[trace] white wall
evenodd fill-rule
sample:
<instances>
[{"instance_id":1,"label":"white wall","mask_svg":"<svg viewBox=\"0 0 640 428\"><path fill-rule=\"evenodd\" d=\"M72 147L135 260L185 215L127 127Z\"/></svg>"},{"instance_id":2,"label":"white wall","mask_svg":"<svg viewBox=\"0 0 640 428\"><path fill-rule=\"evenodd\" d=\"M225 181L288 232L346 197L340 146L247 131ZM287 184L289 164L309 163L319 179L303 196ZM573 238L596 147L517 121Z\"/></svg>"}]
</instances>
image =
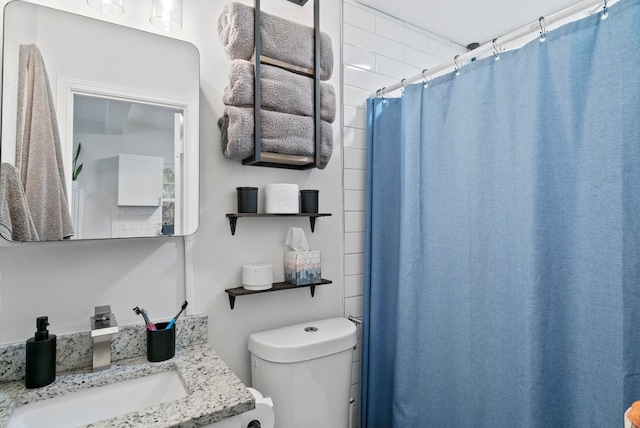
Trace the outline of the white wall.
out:
<instances>
[{"instance_id":1,"label":"white wall","mask_svg":"<svg viewBox=\"0 0 640 428\"><path fill-rule=\"evenodd\" d=\"M345 314L357 316L362 316L364 259L364 221L366 178L366 99L378 89L395 84L403 78L418 74L425 68L430 68L452 59L456 54L463 53L466 49L438 36L350 0L344 0L343 66L344 82L343 92L344 102L344 179L345 265L344 275L345 291ZM359 339L358 350L354 356L352 383L352 395L355 399L354 428L359 427L360 399L361 343Z\"/></svg>"},{"instance_id":2,"label":"white wall","mask_svg":"<svg viewBox=\"0 0 640 428\"><path fill-rule=\"evenodd\" d=\"M49 315L53 334L87 330L94 305L111 304L120 324L141 322L131 309L135 306L145 307L155 319L172 317L178 310L183 300L188 297L190 313L208 312L210 320L210 341L214 348L244 382L250 382L249 357L246 347L248 334L273 327L343 314L343 228L341 119L334 124L334 153L326 170L299 171L243 166L239 162L224 159L220 147L220 135L216 122L223 112L222 93L230 64L217 38L216 23L225 2L218 0L191 0L185 2L183 31L174 36L194 43L200 53L200 225L197 233L187 240L186 255L193 265L186 294L184 269L185 246L180 238L160 238L25 244L0 249L0 343L22 340L33 335L35 318L40 315ZM282 259L288 226L303 227L312 249L321 250L323 277L333 280L334 284L317 287L315 298L311 298L308 289L275 292L238 298L235 310L231 311L224 289L241 285L241 264L258 262L273 263L276 281L283 280ZM333 213L332 217L318 219L315 233L311 235L308 219L267 218L263 219L239 219L236 235L232 237L225 213L235 212L235 188L239 186L262 186L278 182L296 183L302 188L320 189L320 211ZM105 17L88 7L85 0L39 0L33 2L158 33L148 22L149 2L125 1L126 14L117 17ZM322 29L332 37L335 57L339 60L341 53L341 0L323 0L321 6ZM332 81L338 96L338 106L342 103L340 66L338 60Z\"/></svg>"}]
</instances>

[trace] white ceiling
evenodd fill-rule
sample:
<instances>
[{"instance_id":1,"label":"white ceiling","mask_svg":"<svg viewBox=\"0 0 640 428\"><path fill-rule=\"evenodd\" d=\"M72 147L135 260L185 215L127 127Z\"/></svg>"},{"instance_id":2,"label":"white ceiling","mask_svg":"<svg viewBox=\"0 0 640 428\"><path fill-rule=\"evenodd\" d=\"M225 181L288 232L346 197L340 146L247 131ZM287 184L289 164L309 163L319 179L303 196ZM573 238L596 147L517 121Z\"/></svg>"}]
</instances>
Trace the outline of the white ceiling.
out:
<instances>
[{"instance_id":1,"label":"white ceiling","mask_svg":"<svg viewBox=\"0 0 640 428\"><path fill-rule=\"evenodd\" d=\"M358 2L453 41L463 46L476 42L482 44L532 22L537 21L540 16L547 16L579 1L575 0L440 0L357 0Z\"/></svg>"},{"instance_id":2,"label":"white ceiling","mask_svg":"<svg viewBox=\"0 0 640 428\"><path fill-rule=\"evenodd\" d=\"M80 132L97 133L109 135L123 135L127 126L152 129L163 131L174 131L174 114L181 111L162 106L110 99L95 96L75 95L74 100L74 129Z\"/></svg>"}]
</instances>

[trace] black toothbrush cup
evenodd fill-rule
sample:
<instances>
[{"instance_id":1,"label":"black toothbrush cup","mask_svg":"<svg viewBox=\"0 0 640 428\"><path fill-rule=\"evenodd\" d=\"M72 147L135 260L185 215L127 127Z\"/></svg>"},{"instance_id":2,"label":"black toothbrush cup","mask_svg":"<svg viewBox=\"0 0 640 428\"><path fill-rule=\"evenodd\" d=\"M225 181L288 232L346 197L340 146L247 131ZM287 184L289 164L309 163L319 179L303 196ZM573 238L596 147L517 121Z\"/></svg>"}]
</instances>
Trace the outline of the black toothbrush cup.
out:
<instances>
[{"instance_id":1,"label":"black toothbrush cup","mask_svg":"<svg viewBox=\"0 0 640 428\"><path fill-rule=\"evenodd\" d=\"M147 360L151 362L158 362L167 360L171 358L175 355L175 336L176 328L173 324L169 329L165 328L170 324L167 322L162 322L155 324L157 330L146 330L147 338Z\"/></svg>"}]
</instances>

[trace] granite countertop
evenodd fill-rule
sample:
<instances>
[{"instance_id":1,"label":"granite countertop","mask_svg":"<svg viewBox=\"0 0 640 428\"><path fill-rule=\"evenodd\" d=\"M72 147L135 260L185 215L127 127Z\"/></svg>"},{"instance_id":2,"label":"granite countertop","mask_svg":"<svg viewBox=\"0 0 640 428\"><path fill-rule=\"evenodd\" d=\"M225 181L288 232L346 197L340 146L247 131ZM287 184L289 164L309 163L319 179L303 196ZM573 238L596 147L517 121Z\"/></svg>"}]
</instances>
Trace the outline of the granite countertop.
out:
<instances>
[{"instance_id":1,"label":"granite countertop","mask_svg":"<svg viewBox=\"0 0 640 428\"><path fill-rule=\"evenodd\" d=\"M151 363L143 356L120 360L113 363L111 368L94 373L88 368L58 374L54 383L44 387L35 389L26 389L23 381L0 383L0 427L6 426L13 409L17 406L63 395L68 393L106 385L120 381L171 370L177 370L182 378L188 395L177 400L146 408L140 411L90 424L85 427L198 427L222 420L255 409L255 402L253 396L247 388L207 344L196 344L176 351L176 356L167 361Z\"/></svg>"}]
</instances>

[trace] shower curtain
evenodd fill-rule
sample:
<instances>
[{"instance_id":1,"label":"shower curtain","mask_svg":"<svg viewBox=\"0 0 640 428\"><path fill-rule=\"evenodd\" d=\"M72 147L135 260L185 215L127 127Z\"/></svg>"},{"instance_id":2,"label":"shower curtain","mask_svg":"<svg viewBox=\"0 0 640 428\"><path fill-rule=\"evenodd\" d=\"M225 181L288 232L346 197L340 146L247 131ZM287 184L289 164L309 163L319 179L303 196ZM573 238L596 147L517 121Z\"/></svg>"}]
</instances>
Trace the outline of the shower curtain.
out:
<instances>
[{"instance_id":1,"label":"shower curtain","mask_svg":"<svg viewBox=\"0 0 640 428\"><path fill-rule=\"evenodd\" d=\"M624 410L640 397L640 54L640 0L623 0L609 8L609 19L601 20L598 14L547 33L545 44L533 41L516 51L502 53L499 62L489 58L465 65L458 76L450 74L431 81L427 89L421 84L409 85L400 99L368 99L367 192L363 342L362 428L405 428L622 427Z\"/></svg>"}]
</instances>

